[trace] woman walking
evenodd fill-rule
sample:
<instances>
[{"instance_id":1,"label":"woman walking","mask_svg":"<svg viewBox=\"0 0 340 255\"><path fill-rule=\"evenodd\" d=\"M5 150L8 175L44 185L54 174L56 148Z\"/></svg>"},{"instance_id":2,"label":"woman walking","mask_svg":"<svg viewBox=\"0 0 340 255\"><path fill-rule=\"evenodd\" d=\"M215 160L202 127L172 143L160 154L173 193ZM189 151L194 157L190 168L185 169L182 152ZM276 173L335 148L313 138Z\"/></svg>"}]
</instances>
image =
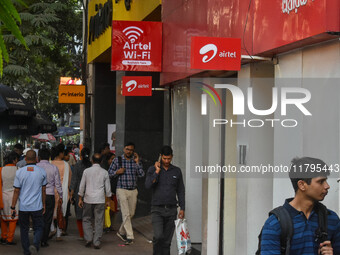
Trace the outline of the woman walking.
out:
<instances>
[{"instance_id":1,"label":"woman walking","mask_svg":"<svg viewBox=\"0 0 340 255\"><path fill-rule=\"evenodd\" d=\"M14 245L17 243L13 242L16 226L18 219L18 214L12 219L11 211L11 207L14 190L14 187L13 187L17 169L16 164L19 159L19 155L15 152L11 152L7 157L5 161L5 165L0 171L0 180L2 188L1 193L2 191L2 198L0 202L2 208L1 213L2 222L1 220L1 244ZM15 210L18 211L18 203L15 207Z\"/></svg>"}]
</instances>

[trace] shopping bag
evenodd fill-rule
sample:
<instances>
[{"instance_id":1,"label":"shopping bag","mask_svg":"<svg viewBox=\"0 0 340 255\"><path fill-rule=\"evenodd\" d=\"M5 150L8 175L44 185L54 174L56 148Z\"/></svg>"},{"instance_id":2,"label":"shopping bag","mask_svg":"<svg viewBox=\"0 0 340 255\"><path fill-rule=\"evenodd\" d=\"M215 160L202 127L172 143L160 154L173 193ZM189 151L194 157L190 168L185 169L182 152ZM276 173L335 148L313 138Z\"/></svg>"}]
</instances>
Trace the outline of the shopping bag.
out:
<instances>
[{"instance_id":1,"label":"shopping bag","mask_svg":"<svg viewBox=\"0 0 340 255\"><path fill-rule=\"evenodd\" d=\"M105 212L104 224L105 228L110 228L111 226L110 210L110 207L106 207Z\"/></svg>"},{"instance_id":2,"label":"shopping bag","mask_svg":"<svg viewBox=\"0 0 340 255\"><path fill-rule=\"evenodd\" d=\"M175 226L177 243L178 253L180 255L188 253L192 252L191 251L191 243L189 231L186 219L179 219L175 220Z\"/></svg>"}]
</instances>

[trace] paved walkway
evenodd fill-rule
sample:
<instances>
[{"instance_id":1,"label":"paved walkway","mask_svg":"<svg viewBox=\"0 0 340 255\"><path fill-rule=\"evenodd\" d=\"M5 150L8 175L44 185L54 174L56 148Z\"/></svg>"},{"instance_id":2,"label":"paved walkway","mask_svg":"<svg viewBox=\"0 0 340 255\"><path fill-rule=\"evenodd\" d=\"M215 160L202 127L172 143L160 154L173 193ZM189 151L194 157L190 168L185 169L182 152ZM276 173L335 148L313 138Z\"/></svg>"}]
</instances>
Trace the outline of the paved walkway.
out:
<instances>
[{"instance_id":1,"label":"paved walkway","mask_svg":"<svg viewBox=\"0 0 340 255\"><path fill-rule=\"evenodd\" d=\"M134 224L136 224L134 245L124 245L122 241L116 236L116 230L108 233L104 233L102 239L101 249L97 250L93 248L86 248L84 245L84 241L79 241L78 232L76 226L76 221L74 217L70 217L69 222L68 236L64 236L62 242L56 242L55 237L49 241L49 247L44 248L40 248L39 255L64 255L68 254L87 255L97 254L95 255L107 254L132 255L136 254L141 255L148 255L152 254L152 243L149 242L153 234L145 233L152 230L150 217L146 217L137 219L134 219ZM18 225L17 227L14 240L18 244L14 246L0 245L0 254L9 255L16 255L23 254L20 239L20 231ZM118 230L119 223L117 223L114 228ZM33 238L33 233L30 233L30 237Z\"/></svg>"}]
</instances>

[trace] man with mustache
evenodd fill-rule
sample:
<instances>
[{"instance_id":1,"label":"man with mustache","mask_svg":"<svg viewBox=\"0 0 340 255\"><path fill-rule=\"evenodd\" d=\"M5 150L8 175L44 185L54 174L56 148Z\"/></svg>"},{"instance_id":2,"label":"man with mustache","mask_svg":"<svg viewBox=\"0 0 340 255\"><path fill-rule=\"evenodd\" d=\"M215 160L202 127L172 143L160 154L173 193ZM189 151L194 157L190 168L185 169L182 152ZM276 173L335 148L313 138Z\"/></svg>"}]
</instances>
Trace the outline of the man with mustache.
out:
<instances>
[{"instance_id":1,"label":"man with mustache","mask_svg":"<svg viewBox=\"0 0 340 255\"><path fill-rule=\"evenodd\" d=\"M327 182L327 177L330 173L330 168L321 159L307 157L293 159L289 174L295 193L295 197L286 200L283 207L288 213L291 219L293 227L293 231L289 249L285 254L296 255L311 255L320 254L325 255L340 254L340 220L336 213L325 208L319 201L323 201L330 187ZM262 255L275 254L283 254L282 247L287 245L281 242L281 226L285 223L281 223L273 213L267 220L262 230L262 236L260 246ZM319 215L322 219L322 215L325 215L327 224L327 231L320 231Z\"/></svg>"},{"instance_id":2,"label":"man with mustache","mask_svg":"<svg viewBox=\"0 0 340 255\"><path fill-rule=\"evenodd\" d=\"M117 185L116 193L118 201L119 202L122 215L122 223L116 235L127 245L133 244L134 237L131 220L134 216L137 202L137 197L138 193L137 186L137 177L142 177L145 175L138 155L135 151L135 144L130 142L125 144L124 149L124 154L120 157L115 158L110 167L108 173L109 171L110 178L118 178ZM121 159L121 163L119 162ZM113 193L116 191L112 191Z\"/></svg>"}]
</instances>

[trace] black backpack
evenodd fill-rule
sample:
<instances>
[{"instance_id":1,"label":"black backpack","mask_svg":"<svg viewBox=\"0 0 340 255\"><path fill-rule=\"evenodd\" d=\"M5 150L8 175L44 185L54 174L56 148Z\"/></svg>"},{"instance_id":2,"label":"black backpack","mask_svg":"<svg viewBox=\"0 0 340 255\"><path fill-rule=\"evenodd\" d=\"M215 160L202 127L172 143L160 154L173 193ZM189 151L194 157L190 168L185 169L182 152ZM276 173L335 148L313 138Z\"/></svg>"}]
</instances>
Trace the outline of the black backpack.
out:
<instances>
[{"instance_id":1,"label":"black backpack","mask_svg":"<svg viewBox=\"0 0 340 255\"><path fill-rule=\"evenodd\" d=\"M113 177L110 179L111 189L112 194L116 194L117 183L119 178L119 176L114 176L116 177ZM122 157L120 156L118 156L118 167L117 171L118 170L121 168L122 168Z\"/></svg>"},{"instance_id":2,"label":"black backpack","mask_svg":"<svg viewBox=\"0 0 340 255\"><path fill-rule=\"evenodd\" d=\"M280 206L269 212L269 216L274 215L278 220L280 224L281 230L280 240L281 246L281 255L290 255L290 250L291 240L294 232L293 223L289 213L285 207ZM327 240L328 236L327 230L328 220L328 212L326 206L318 202L317 202L315 206L315 210L318 215L318 227L316 230L316 239L315 241L319 244ZM258 249L255 254L260 255L261 253L261 243L263 227L258 237L259 241L258 245Z\"/></svg>"}]
</instances>

